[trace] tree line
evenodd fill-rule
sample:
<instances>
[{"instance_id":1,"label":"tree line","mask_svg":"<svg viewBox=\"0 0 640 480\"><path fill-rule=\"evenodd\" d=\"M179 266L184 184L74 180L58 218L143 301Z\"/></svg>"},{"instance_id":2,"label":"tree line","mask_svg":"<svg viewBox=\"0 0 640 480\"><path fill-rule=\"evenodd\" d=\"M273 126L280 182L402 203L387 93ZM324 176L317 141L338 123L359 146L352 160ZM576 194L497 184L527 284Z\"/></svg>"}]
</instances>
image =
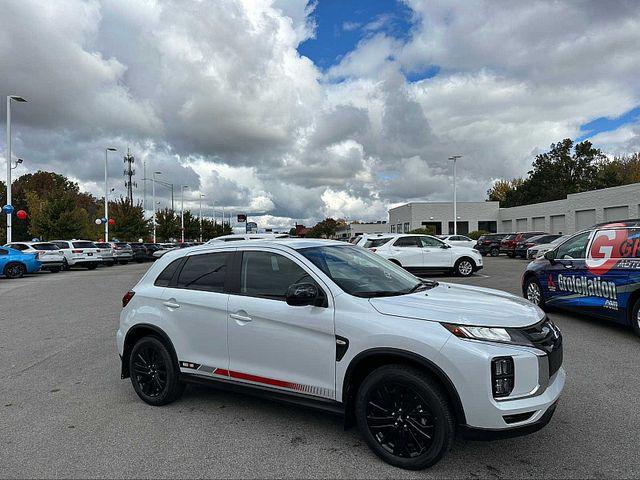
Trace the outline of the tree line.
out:
<instances>
[{"instance_id":1,"label":"tree line","mask_svg":"<svg viewBox=\"0 0 640 480\"><path fill-rule=\"evenodd\" d=\"M14 241L26 241L35 238L46 240L78 238L93 240L98 240L104 237L104 225L95 224L95 219L104 217L104 198L98 198L88 193L80 191L79 184L62 175L51 172L39 171L23 175L12 183L12 201L15 211L24 210L29 214L25 220L19 220L14 216L12 227ZM109 226L110 238L125 241L137 241L141 238L146 241L152 240L152 220L145 217L145 213L141 203L131 204L126 197L109 201L109 215L116 223ZM168 241L180 238L180 214L168 208L156 212L156 236L159 241ZM222 224L204 217L203 222L203 240L232 233L232 229L229 223ZM185 239L198 239L200 234L200 220L189 210L184 211ZM6 214L0 216L0 245L6 243ZM6 205L6 184L0 181L0 205Z\"/></svg>"},{"instance_id":2,"label":"tree line","mask_svg":"<svg viewBox=\"0 0 640 480\"><path fill-rule=\"evenodd\" d=\"M496 181L487 192L488 200L500 202L501 207L510 207L563 199L569 194L640 182L640 153L618 156L610 159L588 141L576 143L569 139L565 139L560 142L551 145L549 151L536 156L531 169L525 177Z\"/></svg>"}]
</instances>

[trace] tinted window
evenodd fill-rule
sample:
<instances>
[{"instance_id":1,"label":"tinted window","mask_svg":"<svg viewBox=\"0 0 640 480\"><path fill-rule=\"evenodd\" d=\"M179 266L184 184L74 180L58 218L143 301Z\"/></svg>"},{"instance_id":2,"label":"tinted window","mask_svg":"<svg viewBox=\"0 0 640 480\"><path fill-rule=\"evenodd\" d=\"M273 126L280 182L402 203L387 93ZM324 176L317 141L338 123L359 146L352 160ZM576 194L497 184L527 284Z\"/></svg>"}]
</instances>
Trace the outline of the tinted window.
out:
<instances>
[{"instance_id":1,"label":"tinted window","mask_svg":"<svg viewBox=\"0 0 640 480\"><path fill-rule=\"evenodd\" d=\"M556 259L580 259L585 258L586 248L591 232L589 231L577 235L568 240L559 247L556 254Z\"/></svg>"},{"instance_id":2,"label":"tinted window","mask_svg":"<svg viewBox=\"0 0 640 480\"><path fill-rule=\"evenodd\" d=\"M74 248L96 248L96 245L92 242L84 241L80 241L78 242L72 242Z\"/></svg>"},{"instance_id":3,"label":"tinted window","mask_svg":"<svg viewBox=\"0 0 640 480\"><path fill-rule=\"evenodd\" d=\"M58 241L60 242L52 242L60 248L69 248L68 246L68 242Z\"/></svg>"},{"instance_id":4,"label":"tinted window","mask_svg":"<svg viewBox=\"0 0 640 480\"><path fill-rule=\"evenodd\" d=\"M177 286L181 288L214 292L223 292L225 280L227 261L230 254L228 252L214 253L194 255L189 256L181 270L177 282Z\"/></svg>"},{"instance_id":5,"label":"tinted window","mask_svg":"<svg viewBox=\"0 0 640 480\"><path fill-rule=\"evenodd\" d=\"M380 238L378 239L372 239L365 241L363 247L366 248L375 248L383 245L389 242L393 238Z\"/></svg>"},{"instance_id":6,"label":"tinted window","mask_svg":"<svg viewBox=\"0 0 640 480\"><path fill-rule=\"evenodd\" d=\"M528 239L537 236L541 234L541 232L530 232L526 233L523 233L522 236L523 239Z\"/></svg>"},{"instance_id":7,"label":"tinted window","mask_svg":"<svg viewBox=\"0 0 640 480\"><path fill-rule=\"evenodd\" d=\"M0 255L7 255L8 253L9 252L5 249L0 249Z\"/></svg>"},{"instance_id":8,"label":"tinted window","mask_svg":"<svg viewBox=\"0 0 640 480\"><path fill-rule=\"evenodd\" d=\"M414 236L416 237L402 237L397 240L394 244L394 246L402 248L421 247L420 237Z\"/></svg>"},{"instance_id":9,"label":"tinted window","mask_svg":"<svg viewBox=\"0 0 640 480\"><path fill-rule=\"evenodd\" d=\"M433 237L423 236L425 237L419 237L420 240L423 247L442 247L445 243Z\"/></svg>"},{"instance_id":10,"label":"tinted window","mask_svg":"<svg viewBox=\"0 0 640 480\"><path fill-rule=\"evenodd\" d=\"M255 252L247 251L243 253L241 276L241 293L246 295L278 299L284 299L289 286L295 283L315 283L308 273L293 261L281 255L268 252Z\"/></svg>"},{"instance_id":11,"label":"tinted window","mask_svg":"<svg viewBox=\"0 0 640 480\"><path fill-rule=\"evenodd\" d=\"M21 244L10 244L10 247L20 251L27 250L29 247L27 245Z\"/></svg>"},{"instance_id":12,"label":"tinted window","mask_svg":"<svg viewBox=\"0 0 640 480\"><path fill-rule=\"evenodd\" d=\"M115 245L119 247L125 247L130 246L127 243L123 242L116 242Z\"/></svg>"},{"instance_id":13,"label":"tinted window","mask_svg":"<svg viewBox=\"0 0 640 480\"><path fill-rule=\"evenodd\" d=\"M177 259L172 262L163 270L154 283L155 286L165 287L169 285L177 269L181 263L183 259Z\"/></svg>"},{"instance_id":14,"label":"tinted window","mask_svg":"<svg viewBox=\"0 0 640 480\"><path fill-rule=\"evenodd\" d=\"M236 241L245 240L244 237L235 237L233 238L229 238L223 240L226 242Z\"/></svg>"},{"instance_id":15,"label":"tinted window","mask_svg":"<svg viewBox=\"0 0 640 480\"><path fill-rule=\"evenodd\" d=\"M59 250L58 246L52 243L37 243L39 244L34 244L33 247L34 248L38 250Z\"/></svg>"},{"instance_id":16,"label":"tinted window","mask_svg":"<svg viewBox=\"0 0 640 480\"><path fill-rule=\"evenodd\" d=\"M96 243L95 245L99 248L111 248L110 244L106 243Z\"/></svg>"}]
</instances>

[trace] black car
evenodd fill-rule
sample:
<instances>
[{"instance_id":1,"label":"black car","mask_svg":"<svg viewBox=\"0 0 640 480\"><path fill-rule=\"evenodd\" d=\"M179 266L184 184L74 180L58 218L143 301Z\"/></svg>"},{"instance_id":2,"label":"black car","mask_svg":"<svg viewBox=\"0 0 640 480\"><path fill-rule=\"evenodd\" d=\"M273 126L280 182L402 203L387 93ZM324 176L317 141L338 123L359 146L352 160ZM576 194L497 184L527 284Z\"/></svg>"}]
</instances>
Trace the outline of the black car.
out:
<instances>
[{"instance_id":1,"label":"black car","mask_svg":"<svg viewBox=\"0 0 640 480\"><path fill-rule=\"evenodd\" d=\"M142 243L135 242L133 243L129 243L132 249L133 253L133 260L139 263L143 263L149 259L149 254L146 246Z\"/></svg>"},{"instance_id":2,"label":"black car","mask_svg":"<svg viewBox=\"0 0 640 480\"><path fill-rule=\"evenodd\" d=\"M157 257L153 257L153 253L163 248L159 244L155 243L146 243L143 245L147 248L148 260L152 260L150 261L156 260Z\"/></svg>"},{"instance_id":3,"label":"black car","mask_svg":"<svg viewBox=\"0 0 640 480\"><path fill-rule=\"evenodd\" d=\"M490 255L494 257L500 255L500 246L502 239L508 235L510 235L506 233L498 233L494 234L489 234L483 235L479 237L476 244L474 248L480 252L483 256Z\"/></svg>"},{"instance_id":4,"label":"black car","mask_svg":"<svg viewBox=\"0 0 640 480\"><path fill-rule=\"evenodd\" d=\"M545 234L541 235L538 235L521 241L517 243L514 252L515 257L527 258L527 249L533 246L550 243L563 235L560 234Z\"/></svg>"}]
</instances>

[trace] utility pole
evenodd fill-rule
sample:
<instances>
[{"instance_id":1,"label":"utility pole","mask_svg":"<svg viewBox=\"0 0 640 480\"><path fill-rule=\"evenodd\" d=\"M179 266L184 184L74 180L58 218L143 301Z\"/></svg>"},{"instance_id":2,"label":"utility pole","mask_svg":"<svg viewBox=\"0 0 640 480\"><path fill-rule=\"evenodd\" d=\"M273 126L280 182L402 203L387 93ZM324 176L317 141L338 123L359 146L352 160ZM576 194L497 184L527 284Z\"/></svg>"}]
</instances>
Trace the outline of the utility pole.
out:
<instances>
[{"instance_id":1,"label":"utility pole","mask_svg":"<svg viewBox=\"0 0 640 480\"><path fill-rule=\"evenodd\" d=\"M200 194L200 199L199 197L200 202L199 209L200 232L199 241L202 242L203 240L203 226L202 207L202 199L205 195L204 194Z\"/></svg>"},{"instance_id":2,"label":"utility pole","mask_svg":"<svg viewBox=\"0 0 640 480\"><path fill-rule=\"evenodd\" d=\"M143 160L143 208L145 218L146 216L146 205L147 207L146 200L146 184L147 180L146 175L146 160Z\"/></svg>"},{"instance_id":3,"label":"utility pole","mask_svg":"<svg viewBox=\"0 0 640 480\"><path fill-rule=\"evenodd\" d=\"M125 185L127 188L127 197L130 204L133 205L133 187L137 187L137 183L133 182L132 178L135 174L135 169L133 169L134 157L130 153L128 147L127 151L127 155L124 156L124 162L127 166L123 174L129 179L125 181Z\"/></svg>"},{"instance_id":4,"label":"utility pole","mask_svg":"<svg viewBox=\"0 0 640 480\"><path fill-rule=\"evenodd\" d=\"M104 178L105 187L104 200L104 215L105 220L104 229L104 241L107 242L109 241L109 227L108 204L108 176L107 169L108 151L118 151L113 147L107 147L105 150Z\"/></svg>"},{"instance_id":5,"label":"utility pole","mask_svg":"<svg viewBox=\"0 0 640 480\"><path fill-rule=\"evenodd\" d=\"M153 243L156 243L156 211L155 190L155 176L162 173L162 172L158 171L154 171L152 177L152 182L153 216Z\"/></svg>"},{"instance_id":6,"label":"utility pole","mask_svg":"<svg viewBox=\"0 0 640 480\"><path fill-rule=\"evenodd\" d=\"M187 185L181 185L181 243L184 243L185 240L184 235L184 189L190 187Z\"/></svg>"},{"instance_id":7,"label":"utility pole","mask_svg":"<svg viewBox=\"0 0 640 480\"><path fill-rule=\"evenodd\" d=\"M457 236L457 209L456 186L456 161L463 156L459 155L455 155L448 158L453 161L453 220L453 234Z\"/></svg>"},{"instance_id":8,"label":"utility pole","mask_svg":"<svg viewBox=\"0 0 640 480\"><path fill-rule=\"evenodd\" d=\"M23 103L27 101L23 97L15 95L9 95L7 98L7 118L6 129L7 143L6 160L7 166L6 199L7 205L11 205L12 198L11 195L11 186L12 182L11 175L11 165L12 161L11 150L11 101L21 102ZM9 244L12 240L12 212L7 212L6 240Z\"/></svg>"}]
</instances>

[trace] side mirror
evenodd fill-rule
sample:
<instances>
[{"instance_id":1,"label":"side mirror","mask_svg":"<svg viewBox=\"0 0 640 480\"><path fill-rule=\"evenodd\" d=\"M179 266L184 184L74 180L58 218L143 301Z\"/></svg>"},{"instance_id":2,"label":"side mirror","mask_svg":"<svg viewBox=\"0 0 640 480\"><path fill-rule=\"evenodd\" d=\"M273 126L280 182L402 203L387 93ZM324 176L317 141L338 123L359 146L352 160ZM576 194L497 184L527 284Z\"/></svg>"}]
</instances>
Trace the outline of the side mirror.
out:
<instances>
[{"instance_id":1,"label":"side mirror","mask_svg":"<svg viewBox=\"0 0 640 480\"><path fill-rule=\"evenodd\" d=\"M443 249L447 249L451 248L451 245L444 243L443 243L441 247Z\"/></svg>"},{"instance_id":2,"label":"side mirror","mask_svg":"<svg viewBox=\"0 0 640 480\"><path fill-rule=\"evenodd\" d=\"M544 253L544 258L548 260L552 263L554 263L556 258L556 251L554 250L548 250L548 251Z\"/></svg>"},{"instance_id":3,"label":"side mirror","mask_svg":"<svg viewBox=\"0 0 640 480\"><path fill-rule=\"evenodd\" d=\"M309 283L298 283L290 285L287 291L285 299L287 304L291 306L301 306L316 305L319 295L318 289L316 285Z\"/></svg>"}]
</instances>

